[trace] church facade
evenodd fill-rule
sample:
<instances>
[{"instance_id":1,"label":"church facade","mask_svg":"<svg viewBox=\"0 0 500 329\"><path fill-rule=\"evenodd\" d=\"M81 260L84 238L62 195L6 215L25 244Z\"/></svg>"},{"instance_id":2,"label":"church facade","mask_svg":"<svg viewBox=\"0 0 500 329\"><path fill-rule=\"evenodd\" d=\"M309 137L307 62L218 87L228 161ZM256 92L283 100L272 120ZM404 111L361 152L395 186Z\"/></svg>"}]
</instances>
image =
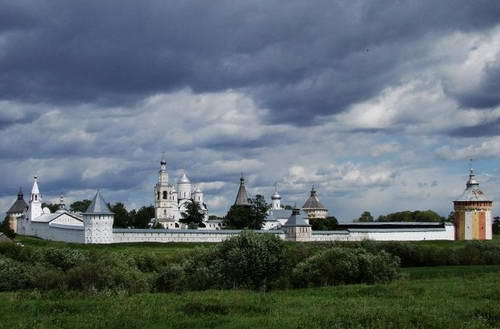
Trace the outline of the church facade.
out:
<instances>
[{"instance_id":1,"label":"church facade","mask_svg":"<svg viewBox=\"0 0 500 329\"><path fill-rule=\"evenodd\" d=\"M188 227L181 223L182 213L185 212L187 203L193 201L199 204L204 215L204 224L206 228L212 228L214 223L208 223L208 209L204 199L204 195L200 188L192 184L185 172L181 176L177 181L177 184L170 183L167 168L167 162L162 159L160 163L160 169L158 175L158 181L154 187L155 213L155 217L154 222L160 224L163 228L170 229L183 229Z\"/></svg>"}]
</instances>

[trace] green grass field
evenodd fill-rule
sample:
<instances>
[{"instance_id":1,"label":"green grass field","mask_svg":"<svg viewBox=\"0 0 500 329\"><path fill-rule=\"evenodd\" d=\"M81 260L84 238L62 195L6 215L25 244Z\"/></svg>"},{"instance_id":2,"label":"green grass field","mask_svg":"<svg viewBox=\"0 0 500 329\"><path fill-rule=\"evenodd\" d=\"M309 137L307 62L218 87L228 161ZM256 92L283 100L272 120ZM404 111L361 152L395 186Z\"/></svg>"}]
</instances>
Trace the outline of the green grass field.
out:
<instances>
[{"instance_id":1,"label":"green grass field","mask_svg":"<svg viewBox=\"0 0 500 329\"><path fill-rule=\"evenodd\" d=\"M260 293L247 291L213 291L160 294L146 294L127 296L99 294L93 296L73 294L28 292L0 293L0 328L120 328L124 329L135 328L440 328L500 328L500 266L471 266L466 269L467 275L463 275L464 267L443 267L426 268L424 276L421 270L407 269L403 278L389 285L357 285Z\"/></svg>"},{"instance_id":2,"label":"green grass field","mask_svg":"<svg viewBox=\"0 0 500 329\"><path fill-rule=\"evenodd\" d=\"M108 292L94 293L50 291L46 292L28 291L0 293L0 328L69 328L73 329L84 328L118 328L122 329L141 328L359 328L500 328L500 265L484 266L446 266L407 268L402 269L402 277L393 283L384 285L356 285L263 292L237 290L125 295ZM203 245L197 244L147 244L85 245L51 242L29 237L19 237L18 241L35 248L64 247L132 253L154 253L168 257L177 255ZM428 241L414 243L452 248L463 243L446 241ZM498 238L488 243L500 243Z\"/></svg>"}]
</instances>

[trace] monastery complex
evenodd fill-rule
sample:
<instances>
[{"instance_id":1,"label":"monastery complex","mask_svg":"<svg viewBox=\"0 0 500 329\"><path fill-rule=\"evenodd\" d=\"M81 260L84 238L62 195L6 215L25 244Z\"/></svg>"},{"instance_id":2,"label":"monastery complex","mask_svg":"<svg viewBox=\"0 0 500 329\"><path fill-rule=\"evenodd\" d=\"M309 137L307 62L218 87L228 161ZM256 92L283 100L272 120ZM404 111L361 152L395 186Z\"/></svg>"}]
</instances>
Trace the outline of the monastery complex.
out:
<instances>
[{"instance_id":1,"label":"monastery complex","mask_svg":"<svg viewBox=\"0 0 500 329\"><path fill-rule=\"evenodd\" d=\"M155 218L152 219L152 223L161 225L162 229L131 229L113 228L114 215L99 191L95 194L88 209L82 213L71 212L66 207L61 197L58 211L53 213L47 208L42 208L42 195L40 191L37 177L35 177L28 202L24 201L23 192L19 191L16 201L7 212L11 227L19 234L34 236L50 240L94 244L101 244L135 242L219 242L231 236L239 234L240 230L226 230L222 225L222 220L208 220L208 210L202 190L192 183L184 172L174 185L169 180L166 161L161 160L158 181L154 187ZM290 241L347 241L374 240L397 241L442 240L483 240L492 239L492 201L480 189L474 173L471 168L464 193L453 202L455 218L454 223L425 223L381 222L340 224L335 231L312 231L309 218L326 218L329 210L321 203L314 186L301 209L284 209L281 204L281 195L276 187L271 199L271 206L262 228L256 232L264 234L273 234ZM200 204L204 216L202 229L189 229L179 221L186 206L192 199ZM250 206L244 178L241 177L234 204L240 206Z\"/></svg>"}]
</instances>

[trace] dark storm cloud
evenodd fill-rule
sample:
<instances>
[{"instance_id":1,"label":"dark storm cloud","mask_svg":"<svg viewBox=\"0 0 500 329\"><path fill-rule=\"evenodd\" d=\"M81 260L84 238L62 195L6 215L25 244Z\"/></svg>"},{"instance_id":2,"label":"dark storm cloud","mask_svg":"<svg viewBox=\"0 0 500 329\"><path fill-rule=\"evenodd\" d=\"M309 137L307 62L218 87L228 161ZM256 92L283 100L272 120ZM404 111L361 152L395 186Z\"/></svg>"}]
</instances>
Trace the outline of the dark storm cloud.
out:
<instances>
[{"instance_id":1,"label":"dark storm cloud","mask_svg":"<svg viewBox=\"0 0 500 329\"><path fill-rule=\"evenodd\" d=\"M43 101L49 103L74 103L127 104L138 101L151 94L188 87L197 92L218 91L230 88L244 90L262 106L270 108L269 120L303 124L315 123L316 116L340 112L351 104L368 99L385 87L398 82L404 72L413 69L408 63L423 56L426 47L414 46L432 36L462 30L484 29L498 23L500 5L499 1L387 1L383 3L363 1L318 1L314 3L295 1L236 2L232 1L98 1L70 2L61 0L44 3L26 1L21 6L9 1L0 4L0 98L21 101Z\"/></svg>"},{"instance_id":2,"label":"dark storm cloud","mask_svg":"<svg viewBox=\"0 0 500 329\"><path fill-rule=\"evenodd\" d=\"M487 137L496 136L500 135L500 119L493 120L494 121L473 126L465 127L460 127L449 131L449 135L457 137Z\"/></svg>"},{"instance_id":3,"label":"dark storm cloud","mask_svg":"<svg viewBox=\"0 0 500 329\"><path fill-rule=\"evenodd\" d=\"M478 86L472 90L469 90L464 92L458 93L451 91L451 94L459 101L462 106L481 109L494 107L500 105L500 64L497 60L495 63L491 63L484 68L483 72L483 76Z\"/></svg>"}]
</instances>

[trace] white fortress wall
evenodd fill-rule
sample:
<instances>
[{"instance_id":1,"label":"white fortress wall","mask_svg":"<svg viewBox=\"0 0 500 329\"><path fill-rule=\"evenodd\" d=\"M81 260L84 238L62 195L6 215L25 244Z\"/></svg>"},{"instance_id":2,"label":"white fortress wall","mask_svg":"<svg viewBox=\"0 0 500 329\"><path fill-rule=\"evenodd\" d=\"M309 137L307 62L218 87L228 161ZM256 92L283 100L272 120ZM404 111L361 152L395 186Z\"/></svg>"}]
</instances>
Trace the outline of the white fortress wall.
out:
<instances>
[{"instance_id":1,"label":"white fortress wall","mask_svg":"<svg viewBox=\"0 0 500 329\"><path fill-rule=\"evenodd\" d=\"M364 240L387 241L412 241L435 240L454 240L455 230L454 225L448 224L443 227L437 228L382 229L356 229L350 228L345 230L331 231L312 231L311 237L304 237L304 241L318 242L325 241L360 241ZM170 242L213 243L221 242L228 238L239 234L242 230L195 230L141 229L113 229L112 236L112 243L155 242L166 243ZM32 222L28 234L49 240L80 243L84 243L84 225L64 224L52 222ZM285 232L281 230L255 230L260 234L273 234L284 240L288 240Z\"/></svg>"},{"instance_id":2,"label":"white fortress wall","mask_svg":"<svg viewBox=\"0 0 500 329\"><path fill-rule=\"evenodd\" d=\"M31 222L31 234L38 237L49 240L79 243L84 243L84 229L83 225L79 226L74 225L56 224L41 223Z\"/></svg>"},{"instance_id":3,"label":"white fortress wall","mask_svg":"<svg viewBox=\"0 0 500 329\"><path fill-rule=\"evenodd\" d=\"M455 230L454 226L450 224L446 224L444 228L433 228L411 229L350 229L343 231L312 231L311 241L360 241L364 240L387 241L413 241L436 240L454 240Z\"/></svg>"},{"instance_id":4,"label":"white fortress wall","mask_svg":"<svg viewBox=\"0 0 500 329\"><path fill-rule=\"evenodd\" d=\"M221 242L233 236L240 234L242 230L174 230L152 229L113 229L113 242L116 243L143 242L158 242L162 243L175 242L195 242L204 243L202 242L212 243ZM284 231L253 231L262 234L273 234L284 240L285 236Z\"/></svg>"}]
</instances>

